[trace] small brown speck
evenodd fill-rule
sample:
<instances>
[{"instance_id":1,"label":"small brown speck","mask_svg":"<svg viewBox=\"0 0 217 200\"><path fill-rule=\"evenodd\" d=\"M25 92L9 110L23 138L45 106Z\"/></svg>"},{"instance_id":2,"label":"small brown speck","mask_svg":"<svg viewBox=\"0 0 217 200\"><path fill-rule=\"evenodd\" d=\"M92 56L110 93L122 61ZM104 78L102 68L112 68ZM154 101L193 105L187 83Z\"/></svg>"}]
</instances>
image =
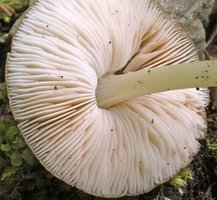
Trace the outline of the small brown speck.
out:
<instances>
[{"instance_id":1,"label":"small brown speck","mask_svg":"<svg viewBox=\"0 0 217 200\"><path fill-rule=\"evenodd\" d=\"M63 76L59 76L59 78L63 78Z\"/></svg>"},{"instance_id":2,"label":"small brown speck","mask_svg":"<svg viewBox=\"0 0 217 200\"><path fill-rule=\"evenodd\" d=\"M152 70L148 70L148 73L152 72L150 71Z\"/></svg>"},{"instance_id":3,"label":"small brown speck","mask_svg":"<svg viewBox=\"0 0 217 200\"><path fill-rule=\"evenodd\" d=\"M154 119L152 119L151 121L152 125L154 123Z\"/></svg>"},{"instance_id":4,"label":"small brown speck","mask_svg":"<svg viewBox=\"0 0 217 200\"><path fill-rule=\"evenodd\" d=\"M113 42L109 41L109 45L110 44Z\"/></svg>"},{"instance_id":5,"label":"small brown speck","mask_svg":"<svg viewBox=\"0 0 217 200\"><path fill-rule=\"evenodd\" d=\"M198 88L197 86L196 90L200 90L199 86Z\"/></svg>"},{"instance_id":6,"label":"small brown speck","mask_svg":"<svg viewBox=\"0 0 217 200\"><path fill-rule=\"evenodd\" d=\"M54 86L54 90L57 90L58 89L57 86Z\"/></svg>"},{"instance_id":7,"label":"small brown speck","mask_svg":"<svg viewBox=\"0 0 217 200\"><path fill-rule=\"evenodd\" d=\"M183 148L186 149L186 147Z\"/></svg>"},{"instance_id":8,"label":"small brown speck","mask_svg":"<svg viewBox=\"0 0 217 200\"><path fill-rule=\"evenodd\" d=\"M116 11L117 14L118 12L118 10L114 10Z\"/></svg>"},{"instance_id":9,"label":"small brown speck","mask_svg":"<svg viewBox=\"0 0 217 200\"><path fill-rule=\"evenodd\" d=\"M171 165L169 164L171 163L167 163L167 166Z\"/></svg>"},{"instance_id":10,"label":"small brown speck","mask_svg":"<svg viewBox=\"0 0 217 200\"><path fill-rule=\"evenodd\" d=\"M113 132L113 129L111 129L111 132Z\"/></svg>"},{"instance_id":11,"label":"small brown speck","mask_svg":"<svg viewBox=\"0 0 217 200\"><path fill-rule=\"evenodd\" d=\"M198 79L198 75L197 77L194 78Z\"/></svg>"}]
</instances>

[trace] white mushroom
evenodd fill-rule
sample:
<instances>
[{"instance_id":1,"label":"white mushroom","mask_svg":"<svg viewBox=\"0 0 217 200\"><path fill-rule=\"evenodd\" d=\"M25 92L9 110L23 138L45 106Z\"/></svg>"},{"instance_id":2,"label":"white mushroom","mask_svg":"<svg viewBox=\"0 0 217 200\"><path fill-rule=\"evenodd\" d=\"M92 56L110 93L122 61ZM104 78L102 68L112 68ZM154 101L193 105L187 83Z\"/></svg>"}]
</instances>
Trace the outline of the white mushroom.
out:
<instances>
[{"instance_id":1,"label":"white mushroom","mask_svg":"<svg viewBox=\"0 0 217 200\"><path fill-rule=\"evenodd\" d=\"M13 39L11 51L8 56L6 77L11 108L20 130L28 145L45 168L57 177L69 184L94 195L108 197L119 197L125 195L135 195L150 191L156 186L168 180L192 160L192 156L198 152L199 145L198 139L203 137L206 129L205 113L204 108L208 102L207 93L203 91L194 89L176 90L145 95L141 91L129 98L110 103L110 97L129 92L128 87L119 87L111 77L123 77L126 85L129 76L140 71L145 72L149 70L160 69L164 65L195 61L198 59L193 44L182 29L150 0L39 0L32 6L23 19ZM152 82L147 85L148 93L157 92L152 87ZM102 103L108 99L108 105ZM100 84L104 79L106 84Z\"/></svg>"}]
</instances>

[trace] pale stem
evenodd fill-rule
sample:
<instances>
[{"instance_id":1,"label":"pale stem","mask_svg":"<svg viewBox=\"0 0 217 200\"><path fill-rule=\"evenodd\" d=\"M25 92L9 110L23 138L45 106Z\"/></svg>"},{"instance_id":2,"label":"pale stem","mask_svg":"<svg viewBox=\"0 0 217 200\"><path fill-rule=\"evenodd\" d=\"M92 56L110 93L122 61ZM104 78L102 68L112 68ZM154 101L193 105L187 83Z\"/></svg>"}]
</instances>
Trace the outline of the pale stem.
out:
<instances>
[{"instance_id":1,"label":"pale stem","mask_svg":"<svg viewBox=\"0 0 217 200\"><path fill-rule=\"evenodd\" d=\"M99 79L98 84L96 91L96 97L99 108L109 108L112 106L124 101L147 94L166 91L170 90L174 90L188 88L196 88L203 87L201 88L213 87L217 87L217 61L199 61L197 62L185 63L181 64L149 69L144 69L134 72L130 72L126 74L118 75L108 75L103 77Z\"/></svg>"}]
</instances>

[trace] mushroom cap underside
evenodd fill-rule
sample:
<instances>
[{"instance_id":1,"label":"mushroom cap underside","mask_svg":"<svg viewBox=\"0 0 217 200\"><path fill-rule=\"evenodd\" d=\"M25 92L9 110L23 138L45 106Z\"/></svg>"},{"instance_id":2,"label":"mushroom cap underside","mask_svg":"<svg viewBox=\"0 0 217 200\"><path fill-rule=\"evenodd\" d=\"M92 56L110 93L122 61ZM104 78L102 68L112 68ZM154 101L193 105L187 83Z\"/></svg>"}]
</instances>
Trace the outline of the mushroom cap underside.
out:
<instances>
[{"instance_id":1,"label":"mushroom cap underside","mask_svg":"<svg viewBox=\"0 0 217 200\"><path fill-rule=\"evenodd\" d=\"M13 39L11 51L8 56L6 67L6 77L11 108L22 135L29 146L44 167L57 177L71 185L94 195L108 197L117 197L125 195L135 195L150 191L156 186L166 181L189 163L199 147L198 139L203 138L206 128L206 123L204 115L204 109L208 101L207 92L194 89L177 90L141 96L116 105L108 109L102 109L98 107L95 95L98 79L108 73L113 74L119 72L126 73L144 68L160 67L164 65L175 64L194 61L198 59L193 44L182 29L150 0L72 0L55 0L39 0L32 6L23 19Z\"/></svg>"}]
</instances>

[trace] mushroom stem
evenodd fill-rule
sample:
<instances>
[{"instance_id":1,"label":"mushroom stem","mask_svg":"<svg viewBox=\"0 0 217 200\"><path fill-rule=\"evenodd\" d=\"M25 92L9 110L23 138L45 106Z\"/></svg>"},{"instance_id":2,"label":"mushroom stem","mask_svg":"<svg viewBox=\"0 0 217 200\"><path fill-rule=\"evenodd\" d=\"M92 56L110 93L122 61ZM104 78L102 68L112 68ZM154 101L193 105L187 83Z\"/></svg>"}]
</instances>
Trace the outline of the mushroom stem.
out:
<instances>
[{"instance_id":1,"label":"mushroom stem","mask_svg":"<svg viewBox=\"0 0 217 200\"><path fill-rule=\"evenodd\" d=\"M188 88L209 87L213 87L217 86L217 61L197 61L199 62L183 63L178 65L158 67L150 69L145 68L141 70L134 72L130 72L126 74L118 75L107 75L99 79L98 84L96 91L96 95L98 106L101 108L109 108L112 106L129 99L147 94L172 90Z\"/></svg>"}]
</instances>

